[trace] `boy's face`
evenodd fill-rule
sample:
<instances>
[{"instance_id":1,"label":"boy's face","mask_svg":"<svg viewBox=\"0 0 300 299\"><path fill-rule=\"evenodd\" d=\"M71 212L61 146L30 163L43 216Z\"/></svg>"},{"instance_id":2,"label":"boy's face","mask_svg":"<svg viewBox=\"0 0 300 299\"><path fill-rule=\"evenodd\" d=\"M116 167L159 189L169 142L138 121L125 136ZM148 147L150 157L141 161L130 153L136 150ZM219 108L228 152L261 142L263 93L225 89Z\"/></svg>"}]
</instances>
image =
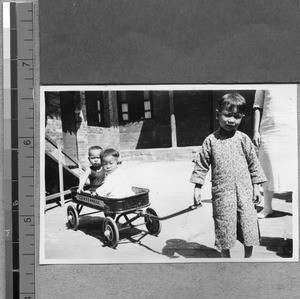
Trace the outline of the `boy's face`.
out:
<instances>
[{"instance_id":1,"label":"boy's face","mask_svg":"<svg viewBox=\"0 0 300 299\"><path fill-rule=\"evenodd\" d=\"M110 173L117 169L118 165L118 159L116 157L109 155L104 157L103 158L102 163L104 170L108 173Z\"/></svg>"},{"instance_id":2,"label":"boy's face","mask_svg":"<svg viewBox=\"0 0 300 299\"><path fill-rule=\"evenodd\" d=\"M234 106L231 110L223 109L221 112L217 111L217 115L219 122L220 127L225 130L231 132L236 131L239 126L244 115L241 113L239 113L237 108L235 107Z\"/></svg>"},{"instance_id":3,"label":"boy's face","mask_svg":"<svg viewBox=\"0 0 300 299\"><path fill-rule=\"evenodd\" d=\"M89 160L92 165L92 166L96 167L100 167L101 165L101 160L100 158L101 150L95 149L94 150L90 150L89 155Z\"/></svg>"}]
</instances>

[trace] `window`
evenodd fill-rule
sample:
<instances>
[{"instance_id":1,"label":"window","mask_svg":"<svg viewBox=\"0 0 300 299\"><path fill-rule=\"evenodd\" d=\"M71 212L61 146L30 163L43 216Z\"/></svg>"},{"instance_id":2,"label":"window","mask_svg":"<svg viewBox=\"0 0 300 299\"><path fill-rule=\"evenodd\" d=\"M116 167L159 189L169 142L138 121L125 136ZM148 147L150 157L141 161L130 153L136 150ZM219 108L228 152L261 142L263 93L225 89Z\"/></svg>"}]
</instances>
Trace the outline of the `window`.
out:
<instances>
[{"instance_id":1,"label":"window","mask_svg":"<svg viewBox=\"0 0 300 299\"><path fill-rule=\"evenodd\" d=\"M122 91L118 93L118 98L119 116L121 122L127 122L144 120L153 118L152 103L152 93L149 91Z\"/></svg>"},{"instance_id":2,"label":"window","mask_svg":"<svg viewBox=\"0 0 300 299\"><path fill-rule=\"evenodd\" d=\"M103 96L103 92L101 91L86 91L85 94L86 106L87 122L88 126L104 126L104 115Z\"/></svg>"}]
</instances>

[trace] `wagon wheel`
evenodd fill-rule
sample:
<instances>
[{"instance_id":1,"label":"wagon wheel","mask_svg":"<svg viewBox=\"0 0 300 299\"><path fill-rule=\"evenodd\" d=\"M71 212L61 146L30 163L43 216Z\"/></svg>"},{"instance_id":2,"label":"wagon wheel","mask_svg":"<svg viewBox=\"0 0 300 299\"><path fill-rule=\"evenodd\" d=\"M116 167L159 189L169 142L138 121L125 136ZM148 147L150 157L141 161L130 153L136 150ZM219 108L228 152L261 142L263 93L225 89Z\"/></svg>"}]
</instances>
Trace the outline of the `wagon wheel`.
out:
<instances>
[{"instance_id":1,"label":"wagon wheel","mask_svg":"<svg viewBox=\"0 0 300 299\"><path fill-rule=\"evenodd\" d=\"M67 214L68 222L69 224L72 229L77 230L77 229L79 225L79 216L77 211L74 205L69 205L67 209Z\"/></svg>"},{"instance_id":2,"label":"wagon wheel","mask_svg":"<svg viewBox=\"0 0 300 299\"><path fill-rule=\"evenodd\" d=\"M119 233L118 228L115 222L111 217L106 217L103 224L103 232L106 239L107 245L113 248L117 247L119 240Z\"/></svg>"},{"instance_id":3,"label":"wagon wheel","mask_svg":"<svg viewBox=\"0 0 300 299\"><path fill-rule=\"evenodd\" d=\"M152 218L148 216L149 215L157 216L158 217L157 213L151 208L147 208L146 211L147 215L145 217L145 223L146 227L150 234L154 235L158 235L160 233L161 229L161 222L157 219Z\"/></svg>"}]
</instances>

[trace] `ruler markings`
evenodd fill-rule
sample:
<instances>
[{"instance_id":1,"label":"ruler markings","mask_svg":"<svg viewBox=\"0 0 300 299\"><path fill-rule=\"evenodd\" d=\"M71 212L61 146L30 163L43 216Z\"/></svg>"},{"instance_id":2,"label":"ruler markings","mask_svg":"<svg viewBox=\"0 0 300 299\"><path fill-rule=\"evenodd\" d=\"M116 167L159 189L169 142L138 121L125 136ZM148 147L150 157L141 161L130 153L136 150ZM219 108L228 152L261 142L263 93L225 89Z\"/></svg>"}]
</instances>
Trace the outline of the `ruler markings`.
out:
<instances>
[{"instance_id":1,"label":"ruler markings","mask_svg":"<svg viewBox=\"0 0 300 299\"><path fill-rule=\"evenodd\" d=\"M32 94L33 86L33 58L32 54L33 46L33 37L32 32L33 14L28 12L29 8L31 11L34 5L31 3L17 4L17 15L16 22L18 42L17 80L18 93L19 125L19 136L25 136L32 137L32 138L21 138L18 145L19 151L19 159L23 162L19 166L19 182L20 186L19 195L20 204L19 213L19 250L20 260L19 279L20 293L25 294L34 294L34 274L28 277L25 273L34 272L35 252L35 247L29 244L34 243L34 217L33 203L32 203L33 195L33 175L26 174L29 168L33 163L32 158L26 158L26 156L31 156L32 150L29 146L33 144L33 122L33 118L27 113L32 110L30 101L33 105L33 98ZM25 200L25 195L32 195L32 197ZM20 101L20 98L31 98L28 100ZM29 39L25 43L24 39ZM29 107L26 103L30 103ZM32 161L28 163L25 161ZM27 131L26 135L24 133Z\"/></svg>"},{"instance_id":2,"label":"ruler markings","mask_svg":"<svg viewBox=\"0 0 300 299\"><path fill-rule=\"evenodd\" d=\"M33 106L33 30L33 2L23 3L3 2L3 62L4 78L3 82L4 90L4 148L5 158L4 165L7 170L4 175L4 194L6 199L5 204L5 218L6 278L6 298L19 298L33 299L35 295L35 280L34 269L35 264L34 213L33 177L30 172L33 168L33 135L33 118L32 114Z\"/></svg>"}]
</instances>

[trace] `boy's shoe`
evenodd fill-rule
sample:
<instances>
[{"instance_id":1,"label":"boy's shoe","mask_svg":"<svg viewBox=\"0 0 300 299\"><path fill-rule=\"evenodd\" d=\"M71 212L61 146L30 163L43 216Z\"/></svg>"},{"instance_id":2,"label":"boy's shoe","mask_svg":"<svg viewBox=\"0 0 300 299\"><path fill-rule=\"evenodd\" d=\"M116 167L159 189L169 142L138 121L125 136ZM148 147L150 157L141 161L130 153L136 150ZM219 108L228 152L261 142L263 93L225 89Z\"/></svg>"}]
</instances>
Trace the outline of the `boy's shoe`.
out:
<instances>
[{"instance_id":1,"label":"boy's shoe","mask_svg":"<svg viewBox=\"0 0 300 299\"><path fill-rule=\"evenodd\" d=\"M272 209L268 209L264 208L262 211L257 214L258 219L264 219L270 216L273 212L273 211Z\"/></svg>"}]
</instances>

